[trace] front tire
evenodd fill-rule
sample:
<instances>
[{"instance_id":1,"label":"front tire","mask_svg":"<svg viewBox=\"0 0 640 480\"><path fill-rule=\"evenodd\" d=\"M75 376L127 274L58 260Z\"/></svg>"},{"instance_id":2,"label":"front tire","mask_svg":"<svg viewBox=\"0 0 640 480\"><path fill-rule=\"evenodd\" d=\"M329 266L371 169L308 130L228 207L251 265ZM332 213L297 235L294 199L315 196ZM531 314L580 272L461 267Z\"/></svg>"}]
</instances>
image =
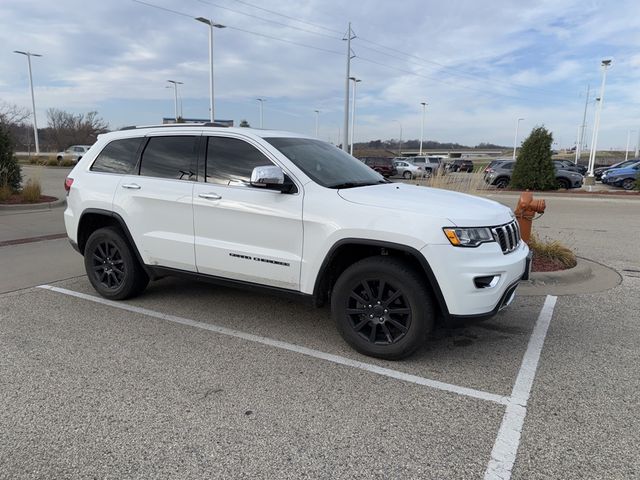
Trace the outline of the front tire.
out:
<instances>
[{"instance_id":1,"label":"front tire","mask_svg":"<svg viewBox=\"0 0 640 480\"><path fill-rule=\"evenodd\" d=\"M412 175L410 171L405 171L403 174L404 179L410 180L412 177Z\"/></svg>"},{"instance_id":2,"label":"front tire","mask_svg":"<svg viewBox=\"0 0 640 480\"><path fill-rule=\"evenodd\" d=\"M561 178L557 180L557 184L559 189L570 189L571 185L569 181L565 179Z\"/></svg>"},{"instance_id":3,"label":"front tire","mask_svg":"<svg viewBox=\"0 0 640 480\"><path fill-rule=\"evenodd\" d=\"M106 227L97 230L90 235L84 250L84 257L85 269L90 282L97 292L103 297L114 300L122 300L133 297L141 293L147 286L149 279L145 272L136 258L131 247L120 229L115 227Z\"/></svg>"},{"instance_id":4,"label":"front tire","mask_svg":"<svg viewBox=\"0 0 640 480\"><path fill-rule=\"evenodd\" d=\"M636 181L636 180L632 178L628 178L622 181L622 188L625 190L631 190L635 187Z\"/></svg>"},{"instance_id":5,"label":"front tire","mask_svg":"<svg viewBox=\"0 0 640 480\"><path fill-rule=\"evenodd\" d=\"M390 257L375 256L363 259L347 268L338 279L333 289L331 300L331 309L338 330L344 340L356 350L366 355L391 360L397 360L408 356L424 343L433 326L435 317L432 299L425 281L409 263Z\"/></svg>"}]
</instances>

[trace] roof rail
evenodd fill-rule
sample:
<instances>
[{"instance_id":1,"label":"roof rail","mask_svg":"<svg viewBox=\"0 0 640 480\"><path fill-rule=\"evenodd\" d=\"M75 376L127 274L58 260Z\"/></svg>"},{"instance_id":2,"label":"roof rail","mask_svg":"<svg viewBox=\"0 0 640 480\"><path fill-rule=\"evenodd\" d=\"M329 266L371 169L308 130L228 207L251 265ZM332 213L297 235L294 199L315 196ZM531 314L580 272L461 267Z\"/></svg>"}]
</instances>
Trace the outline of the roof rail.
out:
<instances>
[{"instance_id":1,"label":"roof rail","mask_svg":"<svg viewBox=\"0 0 640 480\"><path fill-rule=\"evenodd\" d=\"M120 131L151 128L177 127L222 127L227 128L229 126L221 123L211 122L207 122L203 123L177 123L154 125L143 125L139 126L133 125L127 126L120 128Z\"/></svg>"}]
</instances>

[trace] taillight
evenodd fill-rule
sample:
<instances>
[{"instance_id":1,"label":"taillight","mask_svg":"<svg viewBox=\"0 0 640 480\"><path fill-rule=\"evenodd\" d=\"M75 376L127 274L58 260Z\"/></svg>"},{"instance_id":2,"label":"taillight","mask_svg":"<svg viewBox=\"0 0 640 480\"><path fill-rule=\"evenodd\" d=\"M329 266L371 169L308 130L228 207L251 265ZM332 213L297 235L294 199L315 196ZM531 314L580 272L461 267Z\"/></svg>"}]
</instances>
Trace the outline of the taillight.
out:
<instances>
[{"instance_id":1,"label":"taillight","mask_svg":"<svg viewBox=\"0 0 640 480\"><path fill-rule=\"evenodd\" d=\"M67 195L67 197L69 193L74 180L72 179L74 178L67 177L65 180L64 187Z\"/></svg>"}]
</instances>

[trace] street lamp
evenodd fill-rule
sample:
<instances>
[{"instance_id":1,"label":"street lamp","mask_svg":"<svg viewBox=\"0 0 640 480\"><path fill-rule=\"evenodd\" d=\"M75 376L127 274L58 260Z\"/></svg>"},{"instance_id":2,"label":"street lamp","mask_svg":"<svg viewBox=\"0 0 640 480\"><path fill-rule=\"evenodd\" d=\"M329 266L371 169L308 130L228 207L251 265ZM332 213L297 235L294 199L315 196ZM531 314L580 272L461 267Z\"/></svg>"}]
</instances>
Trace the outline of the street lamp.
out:
<instances>
[{"instance_id":1,"label":"street lamp","mask_svg":"<svg viewBox=\"0 0 640 480\"><path fill-rule=\"evenodd\" d=\"M420 147L419 154L422 155L423 151L423 138L424 130L425 114L427 103L425 102L421 102L422 108L422 117L421 126L420 143Z\"/></svg>"},{"instance_id":2,"label":"street lamp","mask_svg":"<svg viewBox=\"0 0 640 480\"><path fill-rule=\"evenodd\" d=\"M263 104L266 99L262 98L258 98L256 99L259 103L259 107L260 123L260 129L263 129Z\"/></svg>"},{"instance_id":3,"label":"street lamp","mask_svg":"<svg viewBox=\"0 0 640 480\"><path fill-rule=\"evenodd\" d=\"M177 124L179 116L178 111L178 95L177 91L178 87L176 86L184 84L181 82L173 80L168 80L166 81L172 84L173 84L174 92L174 102L175 120Z\"/></svg>"},{"instance_id":4,"label":"street lamp","mask_svg":"<svg viewBox=\"0 0 640 480\"><path fill-rule=\"evenodd\" d=\"M29 52L21 51L14 51L14 53L20 54L26 56L28 61L28 67L30 88L32 103L33 120L34 136L35 147L37 156L40 153L39 146L38 132L37 125L35 104L33 84L32 78L31 57L42 57L42 55Z\"/></svg>"},{"instance_id":5,"label":"street lamp","mask_svg":"<svg viewBox=\"0 0 640 480\"><path fill-rule=\"evenodd\" d=\"M315 115L315 134L316 138L319 138L319 117L320 111L316 109L315 111L314 109Z\"/></svg>"},{"instance_id":6,"label":"street lamp","mask_svg":"<svg viewBox=\"0 0 640 480\"><path fill-rule=\"evenodd\" d=\"M350 139L350 154L353 155L354 130L355 124L355 115L356 87L357 83L361 82L361 80L354 77L349 77L349 80L353 81L353 85L352 108L351 126Z\"/></svg>"},{"instance_id":7,"label":"street lamp","mask_svg":"<svg viewBox=\"0 0 640 480\"><path fill-rule=\"evenodd\" d=\"M525 118L518 118L516 123L516 127L514 141L513 157L512 157L514 161L516 160L516 156L517 142L518 137L519 123Z\"/></svg>"},{"instance_id":8,"label":"street lamp","mask_svg":"<svg viewBox=\"0 0 640 480\"><path fill-rule=\"evenodd\" d=\"M399 143L398 151L398 155L401 156L402 138L402 125L400 121L396 120L395 120L399 125L400 132Z\"/></svg>"},{"instance_id":9,"label":"street lamp","mask_svg":"<svg viewBox=\"0 0 640 480\"><path fill-rule=\"evenodd\" d=\"M213 28L225 28L225 26L221 24L215 23L211 20L203 17L198 17L194 20L196 20L209 26L209 55L210 77L210 121L213 122L215 121L214 110L214 81L213 58Z\"/></svg>"},{"instance_id":10,"label":"street lamp","mask_svg":"<svg viewBox=\"0 0 640 480\"><path fill-rule=\"evenodd\" d=\"M629 160L628 159L629 147L630 141L630 137L632 132L635 132L635 130L628 130L627 143L626 142L625 157L625 161Z\"/></svg>"},{"instance_id":11,"label":"street lamp","mask_svg":"<svg viewBox=\"0 0 640 480\"><path fill-rule=\"evenodd\" d=\"M612 59L606 59L601 62L603 73L600 93L599 98L599 102L596 108L595 118L591 146L588 171L587 174L586 184L591 185L595 183L594 175L595 157L597 149L597 143L600 120L601 113L604 100L604 95L606 80L606 75L608 67L612 64Z\"/></svg>"}]
</instances>

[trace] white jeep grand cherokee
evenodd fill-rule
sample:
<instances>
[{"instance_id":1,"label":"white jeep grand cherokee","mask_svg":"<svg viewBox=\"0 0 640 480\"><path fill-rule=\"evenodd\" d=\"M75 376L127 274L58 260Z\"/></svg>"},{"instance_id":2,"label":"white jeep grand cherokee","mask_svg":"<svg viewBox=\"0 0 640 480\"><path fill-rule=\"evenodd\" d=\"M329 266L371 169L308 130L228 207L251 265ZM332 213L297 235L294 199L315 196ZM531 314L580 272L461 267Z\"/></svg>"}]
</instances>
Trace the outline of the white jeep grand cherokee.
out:
<instances>
[{"instance_id":1,"label":"white jeep grand cherokee","mask_svg":"<svg viewBox=\"0 0 640 480\"><path fill-rule=\"evenodd\" d=\"M390 359L404 358L424 343L436 320L449 321L489 318L510 302L520 279L528 274L529 249L521 239L511 209L485 199L447 191L390 182L359 161L326 142L291 133L187 124L125 129L100 136L66 179L68 202L64 217L70 242L83 255L88 278L99 294L110 299L127 299L142 292L150 280L173 274L184 274L228 285L255 287L306 297L319 306L328 300L340 334L353 347L364 354Z\"/></svg>"}]
</instances>

